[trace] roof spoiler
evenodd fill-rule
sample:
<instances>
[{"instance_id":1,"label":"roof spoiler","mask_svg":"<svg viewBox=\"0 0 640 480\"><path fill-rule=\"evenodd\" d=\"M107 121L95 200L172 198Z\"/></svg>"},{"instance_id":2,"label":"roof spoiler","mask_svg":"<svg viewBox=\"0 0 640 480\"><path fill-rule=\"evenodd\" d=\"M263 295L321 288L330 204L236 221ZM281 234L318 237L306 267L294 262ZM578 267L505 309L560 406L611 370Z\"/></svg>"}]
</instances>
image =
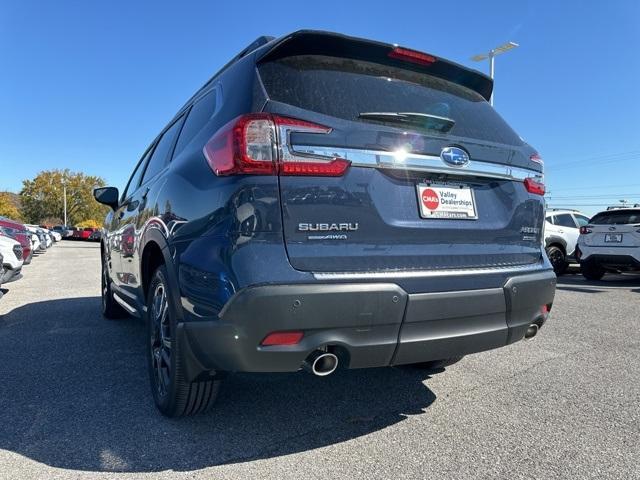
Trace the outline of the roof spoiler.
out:
<instances>
[{"instance_id":1,"label":"roof spoiler","mask_svg":"<svg viewBox=\"0 0 640 480\"><path fill-rule=\"evenodd\" d=\"M471 89L481 95L484 99L489 100L493 89L493 80L480 72L436 56L402 48L395 45L328 32L308 30L301 30L272 41L268 41L254 49L269 43L266 47L260 49L257 60L263 62L296 55L326 55L368 61L429 74ZM405 52L406 58L393 54L399 50ZM430 61L418 61L422 58L428 58Z\"/></svg>"}]
</instances>

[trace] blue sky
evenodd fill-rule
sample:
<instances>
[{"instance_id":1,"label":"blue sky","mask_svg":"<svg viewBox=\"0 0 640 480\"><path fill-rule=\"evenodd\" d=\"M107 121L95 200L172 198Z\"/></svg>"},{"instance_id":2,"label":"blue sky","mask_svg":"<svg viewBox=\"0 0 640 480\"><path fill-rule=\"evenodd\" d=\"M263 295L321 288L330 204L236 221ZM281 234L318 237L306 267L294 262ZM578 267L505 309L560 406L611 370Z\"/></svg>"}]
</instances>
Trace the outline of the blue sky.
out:
<instances>
[{"instance_id":1,"label":"blue sky","mask_svg":"<svg viewBox=\"0 0 640 480\"><path fill-rule=\"evenodd\" d=\"M510 40L521 44L519 49L496 58L496 108L519 133L541 152L546 162L550 205L575 206L591 213L621 198L640 202L640 48L640 2L635 0L600 2L566 1L453 1L443 2L333 1L313 2L115 1L101 2L4 0L0 17L0 190L19 191L22 181L45 169L68 168L102 176L111 184L121 187L145 147L189 96L224 63L260 34L280 35L302 28L325 29L394 43L442 56L487 72L488 65L471 62L468 57Z\"/></svg>"}]
</instances>

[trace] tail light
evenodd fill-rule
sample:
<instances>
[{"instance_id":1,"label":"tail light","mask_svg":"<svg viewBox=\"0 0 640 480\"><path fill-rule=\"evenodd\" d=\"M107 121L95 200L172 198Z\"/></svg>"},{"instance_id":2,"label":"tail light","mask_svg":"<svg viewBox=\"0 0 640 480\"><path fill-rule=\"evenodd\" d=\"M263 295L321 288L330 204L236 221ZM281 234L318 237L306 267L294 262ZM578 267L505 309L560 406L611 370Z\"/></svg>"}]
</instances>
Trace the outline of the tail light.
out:
<instances>
[{"instance_id":1,"label":"tail light","mask_svg":"<svg viewBox=\"0 0 640 480\"><path fill-rule=\"evenodd\" d=\"M289 135L293 132L300 132L318 134L327 134L332 130L328 127L297 119L264 113L257 113L244 115L233 120L223 127L208 141L203 150L207 162L216 175L221 176L248 174L253 175L342 176L351 163L347 160L340 158L312 155L302 155L292 151L289 147Z\"/></svg>"},{"instance_id":2,"label":"tail light","mask_svg":"<svg viewBox=\"0 0 640 480\"><path fill-rule=\"evenodd\" d=\"M526 189L529 193L540 195L545 195L545 187L544 183L538 181L531 178L526 178L524 181L524 185Z\"/></svg>"},{"instance_id":3,"label":"tail light","mask_svg":"<svg viewBox=\"0 0 640 480\"><path fill-rule=\"evenodd\" d=\"M204 154L210 166L216 175L220 176L238 174L246 174L267 175L276 173L275 127L269 114L253 114L240 117L231 121L221 128L207 143L204 148Z\"/></svg>"},{"instance_id":4,"label":"tail light","mask_svg":"<svg viewBox=\"0 0 640 480\"><path fill-rule=\"evenodd\" d=\"M532 178L527 178L524 182L525 187L528 192L539 195L545 195L545 185L540 181L535 180ZM540 165L544 164L542 157L537 153L535 153L530 156L530 161L531 161Z\"/></svg>"},{"instance_id":5,"label":"tail light","mask_svg":"<svg viewBox=\"0 0 640 480\"><path fill-rule=\"evenodd\" d=\"M588 234L592 233L592 229L591 229L587 226L584 226L580 227L580 234Z\"/></svg>"}]
</instances>

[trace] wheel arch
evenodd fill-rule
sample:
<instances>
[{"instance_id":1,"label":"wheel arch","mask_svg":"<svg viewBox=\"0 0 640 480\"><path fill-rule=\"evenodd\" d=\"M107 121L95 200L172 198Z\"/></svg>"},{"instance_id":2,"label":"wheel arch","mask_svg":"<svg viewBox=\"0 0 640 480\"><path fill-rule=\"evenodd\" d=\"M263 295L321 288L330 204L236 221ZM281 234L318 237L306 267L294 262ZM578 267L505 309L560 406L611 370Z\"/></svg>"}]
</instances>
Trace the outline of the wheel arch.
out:
<instances>
[{"instance_id":1,"label":"wheel arch","mask_svg":"<svg viewBox=\"0 0 640 480\"><path fill-rule=\"evenodd\" d=\"M164 265L167 273L168 288L174 308L174 313L178 321L183 321L182 309L178 307L181 305L179 283L174 260L171 255L168 241L162 232L156 228L151 228L146 231L143 236L140 245L140 281L142 300L142 304L146 306L146 300L149 286L151 282L153 274L159 265Z\"/></svg>"},{"instance_id":2,"label":"wheel arch","mask_svg":"<svg viewBox=\"0 0 640 480\"><path fill-rule=\"evenodd\" d=\"M567 248L566 241L562 238L558 236L552 236L545 239L545 249L550 247L552 246L556 246L561 248L565 256L567 255Z\"/></svg>"}]
</instances>

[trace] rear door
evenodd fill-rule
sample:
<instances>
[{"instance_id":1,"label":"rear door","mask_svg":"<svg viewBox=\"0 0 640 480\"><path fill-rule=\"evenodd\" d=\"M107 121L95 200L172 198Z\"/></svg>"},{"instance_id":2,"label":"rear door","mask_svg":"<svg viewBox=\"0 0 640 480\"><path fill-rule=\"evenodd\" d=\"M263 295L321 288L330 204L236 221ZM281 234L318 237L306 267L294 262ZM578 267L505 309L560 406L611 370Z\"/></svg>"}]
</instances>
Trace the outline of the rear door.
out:
<instances>
[{"instance_id":1,"label":"rear door","mask_svg":"<svg viewBox=\"0 0 640 480\"><path fill-rule=\"evenodd\" d=\"M279 140L288 155L346 159L352 163L345 173L339 176L283 175L280 180L285 242L290 262L298 270L323 272L411 269L481 268L531 264L540 261L544 210L541 196L528 192L523 182L527 177L541 181L541 165L530 158L534 153L489 105L480 94L451 81L429 74L428 66L417 72L415 66L406 69L401 61L389 64L331 55L296 55L262 61L257 69L269 99L264 111L329 127L324 131L293 126L279 129Z\"/></svg>"},{"instance_id":2,"label":"rear door","mask_svg":"<svg viewBox=\"0 0 640 480\"><path fill-rule=\"evenodd\" d=\"M556 226L557 232L567 241L567 255L573 255L579 236L579 229L571 213L555 214L554 217L554 225Z\"/></svg>"},{"instance_id":3,"label":"rear door","mask_svg":"<svg viewBox=\"0 0 640 480\"><path fill-rule=\"evenodd\" d=\"M592 218L586 229L591 232L583 235L585 245L596 247L607 247L611 248L622 247L636 247L640 248L640 209L618 209L599 213Z\"/></svg>"},{"instance_id":4,"label":"rear door","mask_svg":"<svg viewBox=\"0 0 640 480\"><path fill-rule=\"evenodd\" d=\"M154 200L157 194L154 188L162 172L169 163L176 141L184 120L184 115L176 120L162 133L157 142L144 169L139 186L133 190L126 201L126 206L122 212L121 223L122 238L121 249L121 264L124 289L134 291L140 284L139 272L140 258L139 248L141 235L144 231L145 224L154 214Z\"/></svg>"}]
</instances>

